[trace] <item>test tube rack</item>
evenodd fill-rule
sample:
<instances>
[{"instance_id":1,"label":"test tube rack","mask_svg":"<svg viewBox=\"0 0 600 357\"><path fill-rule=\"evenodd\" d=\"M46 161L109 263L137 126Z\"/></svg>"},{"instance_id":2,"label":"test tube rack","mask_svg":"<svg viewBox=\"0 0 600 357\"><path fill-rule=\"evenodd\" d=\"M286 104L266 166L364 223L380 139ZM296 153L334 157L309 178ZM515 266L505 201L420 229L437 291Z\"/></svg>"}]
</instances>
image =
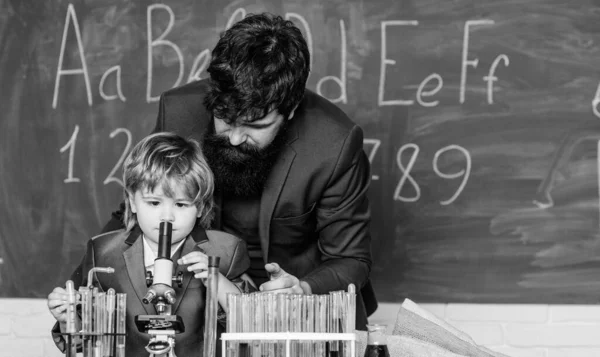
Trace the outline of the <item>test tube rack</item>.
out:
<instances>
[{"instance_id":1,"label":"test tube rack","mask_svg":"<svg viewBox=\"0 0 600 357\"><path fill-rule=\"evenodd\" d=\"M83 357L94 357L99 356L125 357L125 344L126 332L125 328L126 314L126 293L115 293L114 289L109 289L107 293L100 292L98 288L91 287L80 287L79 292L81 299L81 330L76 332L73 323L67 324L67 332L62 334L66 340L66 357L77 357L77 342L81 343ZM74 319L73 311L69 311L68 320Z\"/></svg>"},{"instance_id":2,"label":"test tube rack","mask_svg":"<svg viewBox=\"0 0 600 357\"><path fill-rule=\"evenodd\" d=\"M227 332L221 334L222 357L249 357L255 355L264 355L282 357L322 357L327 354L343 357L356 357L356 335L355 331L356 301L356 290L354 284L349 284L348 292L342 291L334 291L323 295L279 294L264 292L257 292L246 294L228 294Z\"/></svg>"},{"instance_id":3,"label":"test tube rack","mask_svg":"<svg viewBox=\"0 0 600 357\"><path fill-rule=\"evenodd\" d=\"M348 341L350 346L350 357L356 357L356 342L357 338L356 333L319 333L297 332L276 332L272 333L262 332L257 332L253 333L248 332L244 333L224 333L221 335L222 345L222 356L226 357L226 341L285 341L285 357L291 357L291 341Z\"/></svg>"}]
</instances>

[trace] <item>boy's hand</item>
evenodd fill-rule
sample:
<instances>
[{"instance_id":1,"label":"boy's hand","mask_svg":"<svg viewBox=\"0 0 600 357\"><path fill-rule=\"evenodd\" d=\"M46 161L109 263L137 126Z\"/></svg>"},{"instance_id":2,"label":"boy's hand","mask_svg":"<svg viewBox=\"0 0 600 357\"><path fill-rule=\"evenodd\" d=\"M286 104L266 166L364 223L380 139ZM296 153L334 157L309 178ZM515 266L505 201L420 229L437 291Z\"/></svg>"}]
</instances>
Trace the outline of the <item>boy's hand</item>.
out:
<instances>
[{"instance_id":1,"label":"boy's hand","mask_svg":"<svg viewBox=\"0 0 600 357\"><path fill-rule=\"evenodd\" d=\"M194 273L194 277L198 279L207 279L208 275L208 256L202 252L198 251L193 251L178 259L177 263L180 265L188 265L187 270Z\"/></svg>"},{"instance_id":2,"label":"boy's hand","mask_svg":"<svg viewBox=\"0 0 600 357\"><path fill-rule=\"evenodd\" d=\"M50 312L57 321L61 324L66 324L67 320L67 316L66 314L68 302L68 295L65 289L60 287L56 287L48 296L47 305Z\"/></svg>"}]
</instances>

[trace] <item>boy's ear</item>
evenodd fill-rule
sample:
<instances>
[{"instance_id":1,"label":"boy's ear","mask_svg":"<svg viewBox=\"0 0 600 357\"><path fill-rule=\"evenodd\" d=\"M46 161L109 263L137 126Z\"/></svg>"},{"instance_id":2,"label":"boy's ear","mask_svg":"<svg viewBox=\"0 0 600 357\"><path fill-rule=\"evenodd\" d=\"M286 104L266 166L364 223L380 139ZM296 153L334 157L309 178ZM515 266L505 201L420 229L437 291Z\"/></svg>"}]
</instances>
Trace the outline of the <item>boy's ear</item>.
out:
<instances>
[{"instance_id":1,"label":"boy's ear","mask_svg":"<svg viewBox=\"0 0 600 357\"><path fill-rule=\"evenodd\" d=\"M132 213L136 214L137 213L137 209L135 203L135 202L131 194L128 193L127 196L127 200L128 198L131 209Z\"/></svg>"}]
</instances>

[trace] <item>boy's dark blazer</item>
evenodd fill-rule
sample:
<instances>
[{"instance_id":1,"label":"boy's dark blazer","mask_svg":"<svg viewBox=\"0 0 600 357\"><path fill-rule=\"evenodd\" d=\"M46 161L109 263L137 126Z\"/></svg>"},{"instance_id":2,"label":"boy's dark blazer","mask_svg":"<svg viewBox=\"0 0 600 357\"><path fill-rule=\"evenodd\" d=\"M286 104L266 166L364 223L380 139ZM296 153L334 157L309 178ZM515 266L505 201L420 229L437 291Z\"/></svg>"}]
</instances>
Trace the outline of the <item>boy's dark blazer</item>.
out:
<instances>
[{"instance_id":1,"label":"boy's dark blazer","mask_svg":"<svg viewBox=\"0 0 600 357\"><path fill-rule=\"evenodd\" d=\"M87 276L91 267L111 267L115 269L115 273L96 273L93 278L93 285L106 292L110 286L118 293L127 293L126 348L126 357L148 357L149 353L144 348L149 340L149 335L138 331L134 318L138 315L153 315L157 314L153 304L146 305L141 301L147 291L141 231L136 227L129 235L123 230L112 231L95 237L88 242L86 255L71 277L76 288L88 285ZM183 317L185 332L175 335L175 350L177 356L190 356L197 355L203 351L203 329L205 318L204 314L199 312L204 310L206 288L201 280L193 278L193 272L188 272L185 266L178 266L176 260L194 250L200 250L206 254L220 257L220 272L230 280L235 280L247 270L250 264L245 242L227 233L216 231L207 231L198 227L193 230L190 236L172 258L174 274L183 273L183 287L173 284L176 295L176 303L172 308L172 314ZM52 331L56 345L64 352L66 347L63 339L57 322Z\"/></svg>"}]
</instances>

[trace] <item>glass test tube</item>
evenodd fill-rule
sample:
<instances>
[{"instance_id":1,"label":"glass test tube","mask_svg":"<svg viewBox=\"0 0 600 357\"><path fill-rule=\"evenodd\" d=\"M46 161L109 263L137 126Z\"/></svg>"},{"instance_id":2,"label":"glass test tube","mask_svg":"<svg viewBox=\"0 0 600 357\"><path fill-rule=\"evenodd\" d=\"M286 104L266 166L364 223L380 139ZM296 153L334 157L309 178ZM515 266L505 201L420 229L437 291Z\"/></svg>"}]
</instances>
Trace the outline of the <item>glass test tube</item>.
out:
<instances>
[{"instance_id":1,"label":"glass test tube","mask_svg":"<svg viewBox=\"0 0 600 357\"><path fill-rule=\"evenodd\" d=\"M306 325L304 329L305 332L316 332L315 325L315 316L316 300L314 295L305 295L304 297L306 301L306 313L305 317ZM310 357L314 357L315 353L316 343L311 341L307 341L307 347L306 356Z\"/></svg>"},{"instance_id":2,"label":"glass test tube","mask_svg":"<svg viewBox=\"0 0 600 357\"><path fill-rule=\"evenodd\" d=\"M83 357L92 357L93 352L91 342L91 336L90 334L92 331L91 325L92 321L92 291L87 287L80 287L79 290L81 296L82 314L82 347Z\"/></svg>"},{"instance_id":3,"label":"glass test tube","mask_svg":"<svg viewBox=\"0 0 600 357\"><path fill-rule=\"evenodd\" d=\"M76 294L74 289L74 285L73 281L69 280L66 283L66 290L68 295L67 302L67 306L66 315L67 319L66 324L66 331L64 331L70 335L66 338L69 343L67 347L69 350L69 356L76 357L77 349L76 338L73 334L77 333L76 328Z\"/></svg>"},{"instance_id":4,"label":"glass test tube","mask_svg":"<svg viewBox=\"0 0 600 357\"><path fill-rule=\"evenodd\" d=\"M216 351L216 330L218 302L217 298L218 288L218 270L220 257L214 256L208 256L208 277L206 281L206 304L204 334L204 350L203 357L215 357Z\"/></svg>"},{"instance_id":5,"label":"glass test tube","mask_svg":"<svg viewBox=\"0 0 600 357\"><path fill-rule=\"evenodd\" d=\"M239 332L238 321L238 316L239 294L231 293L227 293L227 314L226 333L232 333ZM237 357L238 349L238 341L226 341L226 357Z\"/></svg>"},{"instance_id":6,"label":"glass test tube","mask_svg":"<svg viewBox=\"0 0 600 357\"><path fill-rule=\"evenodd\" d=\"M354 284L349 284L348 291L346 294L347 297L346 302L346 309L348 313L347 317L346 326L346 333L354 333L356 329L356 288ZM345 344L347 347L346 352L349 353L352 343L356 349L356 341L349 341Z\"/></svg>"},{"instance_id":7,"label":"glass test tube","mask_svg":"<svg viewBox=\"0 0 600 357\"><path fill-rule=\"evenodd\" d=\"M267 293L266 298L267 306L266 310L267 318L267 332L276 332L276 316L277 312L276 305L276 298L275 294L271 293ZM266 355L269 356L275 356L275 351L276 341L269 341L268 348Z\"/></svg>"},{"instance_id":8,"label":"glass test tube","mask_svg":"<svg viewBox=\"0 0 600 357\"><path fill-rule=\"evenodd\" d=\"M335 292L330 292L329 317L329 333L339 333L338 325L339 327L339 316L338 305L339 303ZM339 353L338 340L329 340L329 357L338 357Z\"/></svg>"},{"instance_id":9,"label":"glass test tube","mask_svg":"<svg viewBox=\"0 0 600 357\"><path fill-rule=\"evenodd\" d=\"M329 301L329 295L317 295L317 306L315 326L316 332L328 333L327 324L327 309ZM316 352L318 357L325 357L326 345L326 341L317 341Z\"/></svg>"},{"instance_id":10,"label":"glass test tube","mask_svg":"<svg viewBox=\"0 0 600 357\"><path fill-rule=\"evenodd\" d=\"M104 338L104 357L114 357L115 353L115 339L113 335L112 335L115 331L115 310L116 298L115 291L112 287L107 291L106 298L106 321L105 330L107 334Z\"/></svg>"},{"instance_id":11,"label":"glass test tube","mask_svg":"<svg viewBox=\"0 0 600 357\"><path fill-rule=\"evenodd\" d=\"M250 319L252 315L250 310L251 302L251 298L252 294L242 294L241 304L243 313L242 316L242 332L252 332L251 328ZM239 345L239 357L250 357L250 350L248 341L242 340Z\"/></svg>"},{"instance_id":12,"label":"glass test tube","mask_svg":"<svg viewBox=\"0 0 600 357\"><path fill-rule=\"evenodd\" d=\"M106 293L97 291L94 306L94 331L97 335L95 336L94 349L94 356L102 357L104 348L103 341L103 336L105 333L106 320L105 322L106 314Z\"/></svg>"},{"instance_id":13,"label":"glass test tube","mask_svg":"<svg viewBox=\"0 0 600 357\"><path fill-rule=\"evenodd\" d=\"M126 318L126 293L116 293L116 332L119 334L125 334ZM117 335L116 338L116 357L125 357L125 335Z\"/></svg>"}]
</instances>

